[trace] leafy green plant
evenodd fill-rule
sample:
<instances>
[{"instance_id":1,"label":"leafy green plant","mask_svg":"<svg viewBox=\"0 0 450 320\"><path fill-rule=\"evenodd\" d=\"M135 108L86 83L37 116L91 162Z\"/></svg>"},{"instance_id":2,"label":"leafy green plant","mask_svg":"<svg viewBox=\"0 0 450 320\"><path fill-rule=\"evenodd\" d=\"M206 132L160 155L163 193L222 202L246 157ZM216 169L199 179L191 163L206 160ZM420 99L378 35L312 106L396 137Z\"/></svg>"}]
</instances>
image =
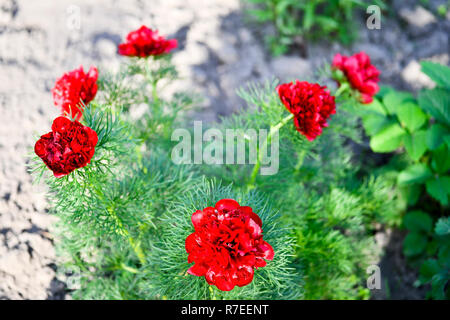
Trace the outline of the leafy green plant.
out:
<instances>
[{"instance_id":1,"label":"leafy green plant","mask_svg":"<svg viewBox=\"0 0 450 320\"><path fill-rule=\"evenodd\" d=\"M371 4L376 4L385 9L385 4L381 1L347 0L334 0L330 1L320 0L244 0L250 4L248 12L258 23L271 23L275 29L276 34L267 36L265 39L271 51L275 55L279 55L284 53L294 44L300 39L321 39L326 38L331 39L335 37L344 44L350 44L357 36L353 23L355 11L357 9L364 9Z\"/></svg>"},{"instance_id":2,"label":"leafy green plant","mask_svg":"<svg viewBox=\"0 0 450 320\"><path fill-rule=\"evenodd\" d=\"M450 190L450 155L449 151L450 143L450 68L427 62L422 62L422 71L437 83L437 88L422 90L416 100L410 93L384 89L375 101L363 111L362 119L365 130L370 137L370 146L374 152L392 152L402 147L406 150L410 165L400 172L398 176L398 184L407 190L409 204L413 205L418 201L421 188L425 188L427 193L434 199L440 202L441 206L448 206Z\"/></svg>"},{"instance_id":3,"label":"leafy green plant","mask_svg":"<svg viewBox=\"0 0 450 320\"><path fill-rule=\"evenodd\" d=\"M397 184L410 207L418 209L408 212L403 219L403 225L409 232L404 241L404 253L415 266L421 265L421 277L417 284L432 283L431 297L441 299L447 294L443 288L448 279L448 238L444 230L449 218L442 218L437 222L435 232L432 227L440 216L448 216L450 187L450 67L429 62L422 62L422 71L436 83L436 88L422 90L417 99L407 92L400 92L387 88L382 90L377 99L362 112L362 121L366 132L370 137L370 145L373 151L385 153L397 151L397 157L402 159L397 178ZM437 255L437 259L428 259Z\"/></svg>"},{"instance_id":4,"label":"leafy green plant","mask_svg":"<svg viewBox=\"0 0 450 320\"><path fill-rule=\"evenodd\" d=\"M420 268L420 276L416 285L431 284L431 290L428 294L428 297L433 299L446 300L450 299L450 289L449 285L450 281L450 217L439 219L436 224L433 235L433 240L437 249L432 256L423 262Z\"/></svg>"},{"instance_id":5,"label":"leafy green plant","mask_svg":"<svg viewBox=\"0 0 450 320\"><path fill-rule=\"evenodd\" d=\"M299 134L291 122L281 128L279 133L280 145L280 171L272 176L262 176L258 175L252 186L270 198L274 207L283 212L282 219L287 225L292 227L292 237L296 240L295 257L296 269L303 275L304 299L368 299L371 293L365 286L366 268L379 254L375 244L373 233L375 221L391 225L398 225L403 208L403 203L395 189L395 181L383 175L361 177L360 163L347 143L348 139L359 140L358 120L352 104L341 103L339 113L334 115L329 125L318 139L311 142ZM287 112L277 96L275 89L277 81L259 85L251 85L239 91L239 95L247 101L250 107L232 116L221 119L221 123L210 125L224 132L228 129L273 128L285 118ZM230 165L202 165L202 171L208 176L212 175L226 183L233 183L236 188L246 190L253 168L250 164ZM249 147L246 143L246 153Z\"/></svg>"}]
</instances>

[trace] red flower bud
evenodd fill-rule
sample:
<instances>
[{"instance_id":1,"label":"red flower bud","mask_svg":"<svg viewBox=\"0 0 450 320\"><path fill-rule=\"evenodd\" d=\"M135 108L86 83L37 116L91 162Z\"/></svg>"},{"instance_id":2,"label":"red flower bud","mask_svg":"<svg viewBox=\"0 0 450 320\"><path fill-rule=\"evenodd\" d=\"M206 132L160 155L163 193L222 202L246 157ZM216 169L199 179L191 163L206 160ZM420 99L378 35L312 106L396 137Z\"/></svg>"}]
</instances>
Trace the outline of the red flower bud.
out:
<instances>
[{"instance_id":1,"label":"red flower bud","mask_svg":"<svg viewBox=\"0 0 450 320\"><path fill-rule=\"evenodd\" d=\"M305 136L308 140L312 141L322 133L322 128L328 126L327 121L331 114L335 114L335 98L326 91L326 87L306 82L297 81L293 83L280 84L277 89L280 99L290 113L294 114L294 123L297 130Z\"/></svg>"},{"instance_id":2,"label":"red flower bud","mask_svg":"<svg viewBox=\"0 0 450 320\"><path fill-rule=\"evenodd\" d=\"M193 266L189 268L188 273L197 276L204 276L209 285L216 285L221 291L231 291L236 285L241 287L249 284L253 279L254 269L266 265L266 260L273 260L274 256L273 248L263 239L261 218L247 206L242 207L233 199L221 199L214 207L210 207L194 212L192 216L192 221L195 231L186 238L185 247L188 254L188 263L194 262Z\"/></svg>"},{"instance_id":3,"label":"red flower bud","mask_svg":"<svg viewBox=\"0 0 450 320\"><path fill-rule=\"evenodd\" d=\"M369 56L363 52L359 53L349 57L336 54L333 60L332 68L340 70L344 73L351 87L360 93L360 102L365 104L373 102L373 97L379 90L378 84L380 71L376 67L371 64ZM343 79L335 79L340 85L342 80Z\"/></svg>"},{"instance_id":4,"label":"red flower bud","mask_svg":"<svg viewBox=\"0 0 450 320\"><path fill-rule=\"evenodd\" d=\"M157 56L168 53L172 50L177 47L177 39L170 39L166 40L163 36L158 35L158 31L150 29L145 26L141 26L138 30L133 31L129 33L126 39L126 43L119 44L118 53L125 56L138 57L144 58L150 56Z\"/></svg>"},{"instance_id":5,"label":"red flower bud","mask_svg":"<svg viewBox=\"0 0 450 320\"><path fill-rule=\"evenodd\" d=\"M76 169L81 168L89 164L91 159L95 152L95 147L98 141L98 137L96 132L90 128L84 126L77 121L73 122L64 117L59 117L54 120L52 127L52 131L42 136L35 144L35 153L42 159L49 169L53 171L55 177L59 178L68 174Z\"/></svg>"},{"instance_id":6,"label":"red flower bud","mask_svg":"<svg viewBox=\"0 0 450 320\"><path fill-rule=\"evenodd\" d=\"M80 105L81 101L86 105L94 99L98 89L97 84L98 72L96 67L91 67L86 75L81 65L79 68L66 73L56 81L54 88L52 90L53 98L55 106L60 107L62 111L62 115L70 115L70 113L75 120L80 120L84 111Z\"/></svg>"}]
</instances>

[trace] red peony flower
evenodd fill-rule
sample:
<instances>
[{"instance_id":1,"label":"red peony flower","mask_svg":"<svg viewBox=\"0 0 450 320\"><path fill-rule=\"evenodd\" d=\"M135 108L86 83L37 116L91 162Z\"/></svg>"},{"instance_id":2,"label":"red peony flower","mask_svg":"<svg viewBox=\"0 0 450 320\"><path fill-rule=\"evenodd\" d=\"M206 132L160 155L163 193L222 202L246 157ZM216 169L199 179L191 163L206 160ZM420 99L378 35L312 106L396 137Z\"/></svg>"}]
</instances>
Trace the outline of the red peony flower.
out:
<instances>
[{"instance_id":1,"label":"red peony flower","mask_svg":"<svg viewBox=\"0 0 450 320\"><path fill-rule=\"evenodd\" d=\"M94 99L98 89L97 84L98 72L96 67L91 67L86 75L81 65L79 68L66 73L56 81L55 86L52 90L53 97L55 106L60 107L63 115L67 114L79 121L83 113L83 107L79 105L82 101L86 105Z\"/></svg>"},{"instance_id":2,"label":"red peony flower","mask_svg":"<svg viewBox=\"0 0 450 320\"><path fill-rule=\"evenodd\" d=\"M360 101L365 104L371 103L373 101L373 97L379 90L378 84L380 71L376 67L371 64L369 56L364 51L349 57L336 54L333 60L332 67L342 71L349 82L352 88L360 92Z\"/></svg>"},{"instance_id":3,"label":"red peony flower","mask_svg":"<svg viewBox=\"0 0 450 320\"><path fill-rule=\"evenodd\" d=\"M322 133L322 128L328 126L327 121L330 115L335 113L335 98L326 91L326 87L306 82L302 82L298 81L291 83L282 84L277 87L277 91L282 102L285 106L294 116L294 123L297 130L305 136L308 140L312 141Z\"/></svg>"},{"instance_id":4,"label":"red peony flower","mask_svg":"<svg viewBox=\"0 0 450 320\"><path fill-rule=\"evenodd\" d=\"M141 26L138 30L133 31L129 33L126 39L127 40L125 43L119 44L118 53L125 56L138 57L144 58L150 56L156 56L168 53L173 49L177 47L177 39L171 39L167 40L162 36L158 35L158 31L150 29L145 26Z\"/></svg>"},{"instance_id":5,"label":"red peony flower","mask_svg":"<svg viewBox=\"0 0 450 320\"><path fill-rule=\"evenodd\" d=\"M95 152L95 147L98 141L98 137L96 132L90 128L83 125L77 121L71 121L64 117L58 117L53 122L52 127L52 131L42 136L35 144L35 153L42 159L49 169L53 171L55 177L59 178L66 175L79 168L86 166L90 161Z\"/></svg>"},{"instance_id":6,"label":"red peony flower","mask_svg":"<svg viewBox=\"0 0 450 320\"><path fill-rule=\"evenodd\" d=\"M262 222L258 215L253 212L251 207L239 205L234 199L224 199L217 202L214 208L208 207L202 210L197 210L192 216L192 222L196 231L188 236L185 242L185 247L188 254L188 263L196 263L188 270L189 274L197 276L205 276L206 281L211 285L216 285L221 291L231 291L236 285L240 287L247 285L252 281L255 268L267 266L265 260L273 260L274 254L273 248L263 240L262 229Z\"/></svg>"}]
</instances>

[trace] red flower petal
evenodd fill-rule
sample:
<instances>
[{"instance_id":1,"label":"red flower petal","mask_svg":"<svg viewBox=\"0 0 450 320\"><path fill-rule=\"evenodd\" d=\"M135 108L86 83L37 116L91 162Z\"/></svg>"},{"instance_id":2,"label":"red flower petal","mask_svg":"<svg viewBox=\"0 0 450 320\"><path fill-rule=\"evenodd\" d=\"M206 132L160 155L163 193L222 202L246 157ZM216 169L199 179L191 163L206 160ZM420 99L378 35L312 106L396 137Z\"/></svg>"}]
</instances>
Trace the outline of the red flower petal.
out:
<instances>
[{"instance_id":1,"label":"red flower petal","mask_svg":"<svg viewBox=\"0 0 450 320\"><path fill-rule=\"evenodd\" d=\"M44 162L49 169L53 171L54 176L58 178L66 175L79 168L86 166L90 161L95 152L95 147L98 140L96 132L90 128L82 126L77 120L73 122L66 118L62 117L57 117L52 124L52 131L42 136L35 144L35 152Z\"/></svg>"},{"instance_id":2,"label":"red flower petal","mask_svg":"<svg viewBox=\"0 0 450 320\"><path fill-rule=\"evenodd\" d=\"M191 268L189 268L187 272L192 275L197 276L205 276L205 275L207 271L206 267L203 265L195 263Z\"/></svg>"},{"instance_id":3,"label":"red flower petal","mask_svg":"<svg viewBox=\"0 0 450 320\"><path fill-rule=\"evenodd\" d=\"M365 52L361 52L349 57L336 54L333 60L332 67L342 71L353 89L360 92L360 101L365 104L369 103L373 101L373 97L379 90L378 84L380 71L376 67L371 64L370 58Z\"/></svg>"},{"instance_id":4,"label":"red flower petal","mask_svg":"<svg viewBox=\"0 0 450 320\"><path fill-rule=\"evenodd\" d=\"M271 260L274 256L273 248L263 240L261 225L262 221L253 211L251 207L241 207L234 199L222 199L216 203L215 208L210 207L194 212L191 218L195 231L186 238L185 245L188 256L188 263L195 263L188 271L191 275L204 276L209 285L216 285L220 290L227 291L232 290L235 285L242 286L249 284L253 278L254 268L266 266L265 258Z\"/></svg>"},{"instance_id":5,"label":"red flower petal","mask_svg":"<svg viewBox=\"0 0 450 320\"><path fill-rule=\"evenodd\" d=\"M322 128L327 126L327 121L330 115L335 113L335 104L334 97L330 96L329 92L325 90L326 88L319 85L306 82L301 82L297 80L296 82L278 85L277 89L281 102L285 105L286 109L294 115L294 124L297 130L305 136L308 140L312 141L322 133Z\"/></svg>"},{"instance_id":6,"label":"red flower petal","mask_svg":"<svg viewBox=\"0 0 450 320\"><path fill-rule=\"evenodd\" d=\"M63 116L71 114L76 120L80 120L84 111L81 103L86 105L93 100L97 92L98 87L97 86L98 72L96 67L91 67L86 75L81 65L79 68L66 73L60 78L56 82L54 87L51 91L53 96L55 106L61 108Z\"/></svg>"},{"instance_id":7,"label":"red flower petal","mask_svg":"<svg viewBox=\"0 0 450 320\"><path fill-rule=\"evenodd\" d=\"M239 207L239 203L237 201L230 199L222 199L216 203L215 208L220 211L224 210L229 211L231 211L238 208Z\"/></svg>"},{"instance_id":8,"label":"red flower petal","mask_svg":"<svg viewBox=\"0 0 450 320\"><path fill-rule=\"evenodd\" d=\"M171 39L167 40L163 37L157 34L159 33L148 28L145 26L141 26L139 29L131 32L127 35L125 43L119 44L118 49L118 53L125 56L139 57L144 58L150 56L157 56L168 53L177 47L177 39Z\"/></svg>"},{"instance_id":9,"label":"red flower petal","mask_svg":"<svg viewBox=\"0 0 450 320\"><path fill-rule=\"evenodd\" d=\"M252 267L248 266L241 266L236 273L236 277L235 284L240 287L247 285L253 280L254 273L254 269Z\"/></svg>"},{"instance_id":10,"label":"red flower petal","mask_svg":"<svg viewBox=\"0 0 450 320\"><path fill-rule=\"evenodd\" d=\"M262 252L263 258L267 260L273 260L274 256L274 251L271 245L264 241L258 247L259 251Z\"/></svg>"}]
</instances>

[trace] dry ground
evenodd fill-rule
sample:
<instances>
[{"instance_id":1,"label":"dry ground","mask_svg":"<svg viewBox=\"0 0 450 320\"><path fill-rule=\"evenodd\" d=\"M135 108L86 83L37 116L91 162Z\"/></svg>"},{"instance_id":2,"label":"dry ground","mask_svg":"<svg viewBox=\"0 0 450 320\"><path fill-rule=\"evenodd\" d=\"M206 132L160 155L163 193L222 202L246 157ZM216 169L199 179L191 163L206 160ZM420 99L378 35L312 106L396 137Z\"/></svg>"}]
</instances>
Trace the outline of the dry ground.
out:
<instances>
[{"instance_id":1,"label":"dry ground","mask_svg":"<svg viewBox=\"0 0 450 320\"><path fill-rule=\"evenodd\" d=\"M341 48L338 44L321 43L310 46L308 57L301 58L297 53L275 59L268 56L256 32L244 22L239 0L132 0L126 1L104 0L91 1L83 0L0 0L0 299L43 299L64 298L64 284L56 279L55 255L50 229L55 217L49 216L44 186L34 186L26 168L27 156L38 134L45 133L58 111L52 104L50 91L56 78L64 72L82 65L89 67L92 63L102 68L115 68L122 58L115 53L117 45L129 31L145 24L179 40L181 46L174 55L174 61L184 80L177 83L180 88L198 91L207 98L201 118L209 120L242 108L242 103L235 94L235 89L249 81L269 79L274 75L287 79L308 77L315 67L330 59L338 51L348 53L364 50L372 56L374 62L383 72L382 80L398 87L417 89L428 83L417 70L419 59L429 58L445 63L449 61L448 50L449 19L443 22L422 11L415 11L414 1L394 1L394 5L403 21L383 19L382 30L370 31L361 26L361 39L351 48ZM80 13L80 29L72 28L76 23L78 9Z\"/></svg>"}]
</instances>

